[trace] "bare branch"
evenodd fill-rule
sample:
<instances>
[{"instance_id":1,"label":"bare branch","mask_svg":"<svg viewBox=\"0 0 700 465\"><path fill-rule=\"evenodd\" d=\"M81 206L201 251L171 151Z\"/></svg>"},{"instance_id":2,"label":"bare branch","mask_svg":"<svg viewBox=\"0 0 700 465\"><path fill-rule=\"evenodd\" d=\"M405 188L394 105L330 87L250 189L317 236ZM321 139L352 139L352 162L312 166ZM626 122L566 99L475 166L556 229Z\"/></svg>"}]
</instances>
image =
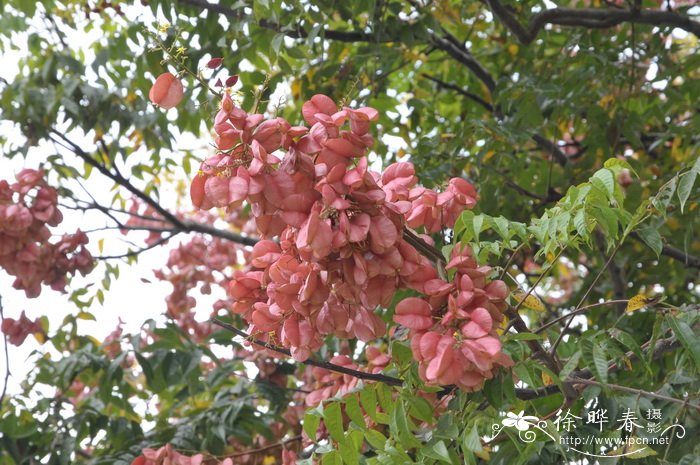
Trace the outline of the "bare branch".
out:
<instances>
[{"instance_id":1,"label":"bare branch","mask_svg":"<svg viewBox=\"0 0 700 465\"><path fill-rule=\"evenodd\" d=\"M136 250L130 250L124 254L116 255L108 255L94 256L93 258L96 260L103 260L120 259L137 256L142 253L162 245L171 239L180 232L178 230L167 237L163 237L144 247L140 248Z\"/></svg>"},{"instance_id":2,"label":"bare branch","mask_svg":"<svg viewBox=\"0 0 700 465\"><path fill-rule=\"evenodd\" d=\"M540 333L551 326L557 323L566 319L585 312L590 309L601 306L616 304L626 304L629 300L611 300L603 302L597 303L581 307L557 318L547 322L540 327L533 331L536 335Z\"/></svg>"},{"instance_id":3,"label":"bare branch","mask_svg":"<svg viewBox=\"0 0 700 465\"><path fill-rule=\"evenodd\" d=\"M229 240L240 244L253 246L260 240L254 237L244 236L235 232L222 230L212 226L192 221L182 220L164 208L154 199L136 187L127 179L118 173L113 173L110 169L98 162L79 146L62 134L54 129L51 129L51 140L72 152L81 159L95 168L102 174L127 190L150 206L168 222L174 225L172 229L181 232L198 232L207 234ZM54 138L56 135L60 140Z\"/></svg>"}]
</instances>

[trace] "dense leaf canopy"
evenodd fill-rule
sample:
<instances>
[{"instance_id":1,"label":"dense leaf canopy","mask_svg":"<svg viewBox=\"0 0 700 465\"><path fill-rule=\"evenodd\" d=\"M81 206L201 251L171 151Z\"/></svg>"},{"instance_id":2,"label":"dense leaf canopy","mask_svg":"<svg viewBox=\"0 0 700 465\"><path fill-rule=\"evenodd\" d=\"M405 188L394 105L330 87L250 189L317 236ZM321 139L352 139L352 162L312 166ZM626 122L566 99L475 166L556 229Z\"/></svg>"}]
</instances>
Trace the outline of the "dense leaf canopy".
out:
<instances>
[{"instance_id":1,"label":"dense leaf canopy","mask_svg":"<svg viewBox=\"0 0 700 465\"><path fill-rule=\"evenodd\" d=\"M29 170L17 175L3 168L0 183L0 264L29 296L65 289L69 317L30 320L6 303L2 329L8 343L19 344L31 333L44 344L20 393L3 394L0 409L0 464L265 463L381 464L622 462L633 458L642 463L698 463L700 424L700 241L699 186L700 8L687 1L549 1L353 0L344 2L292 0L143 0L135 5L99 0L0 1L0 51L19 60L17 72L0 80L3 164L22 159ZM248 171L211 173L206 161L225 152L218 111L234 122L234 109L286 120L290 139L273 147L312 153L296 126L321 127L333 138L327 101L337 105L353 129L337 140L369 140L363 125L371 118L368 160L377 173L397 162L411 162L424 190L391 200L417 203L431 189L461 200L459 219L401 220L403 212L387 211L354 246L370 264L400 242L402 260L417 250L416 275L427 267L437 283L460 281L452 291L490 301L458 317L476 325L439 340L482 340L476 384L447 377L448 349L420 333L454 310L444 290L430 290L396 267L396 285L356 319L342 340L337 332L304 344L305 320L296 314L283 329L250 332L245 272L268 268L278 245L292 248L302 266L327 266L310 229L336 226L325 209L302 227L278 209L266 221L282 216L292 234L261 228L259 203L249 189L204 212L192 206L203 206L216 197L202 177L247 179ZM159 246L172 251L154 278L173 284L164 304L165 320L147 320L136 335L116 331L102 342L79 331L79 320L98 319L112 281L136 268L145 253ZM81 212L99 224L86 235L70 224L59 243L46 234L62 220L60 210ZM133 240L110 256L102 249L116 230ZM308 191L330 182L315 155ZM269 143L232 123L255 151ZM468 251L484 269L462 263L456 244L469 245ZM274 184L274 162L261 156L266 185ZM475 207L467 187L451 178L467 179L479 194ZM362 162L351 162L347 170L364 175ZM592 437L626 442L585 442ZM378 183L388 193L388 175ZM354 202L349 219L362 209Z\"/></svg>"}]
</instances>

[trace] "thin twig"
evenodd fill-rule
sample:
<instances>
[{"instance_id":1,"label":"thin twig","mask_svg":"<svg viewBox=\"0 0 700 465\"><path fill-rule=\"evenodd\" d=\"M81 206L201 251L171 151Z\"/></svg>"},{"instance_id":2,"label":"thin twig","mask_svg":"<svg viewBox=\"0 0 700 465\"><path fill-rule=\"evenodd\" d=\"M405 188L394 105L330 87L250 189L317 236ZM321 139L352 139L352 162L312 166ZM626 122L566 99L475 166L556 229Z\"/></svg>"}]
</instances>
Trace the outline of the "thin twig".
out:
<instances>
[{"instance_id":1,"label":"thin twig","mask_svg":"<svg viewBox=\"0 0 700 465\"><path fill-rule=\"evenodd\" d=\"M578 314L583 313L592 308L606 305L623 303L627 303L629 300L608 300L610 301L601 302L581 307L546 323L541 326L532 332L538 334L553 325L568 318L570 318Z\"/></svg>"},{"instance_id":2,"label":"thin twig","mask_svg":"<svg viewBox=\"0 0 700 465\"><path fill-rule=\"evenodd\" d=\"M4 349L5 353L6 370L4 378L4 383L2 392L0 395L0 406L2 406L6 393L9 380L10 373L9 356L9 351L8 340L7 335L3 332ZM4 317L2 301L2 296L0 296L0 327L5 320Z\"/></svg>"},{"instance_id":3,"label":"thin twig","mask_svg":"<svg viewBox=\"0 0 700 465\"><path fill-rule=\"evenodd\" d=\"M283 447L288 443L292 442L301 441L302 437L303 436L299 435L284 440L277 443L272 444L255 449L251 449L246 451L239 452L226 457L234 458L248 455L257 454L263 452L281 447Z\"/></svg>"},{"instance_id":4,"label":"thin twig","mask_svg":"<svg viewBox=\"0 0 700 465\"><path fill-rule=\"evenodd\" d=\"M339 365L324 361L320 361L308 359L299 363L307 365L314 366L352 376L361 379L375 381L394 386L400 386L404 383L401 379L392 377L385 375L364 372L344 367ZM214 324L244 338L251 343L287 356L291 356L289 349L282 347L260 340L230 324L224 322L215 318L209 320Z\"/></svg>"},{"instance_id":5,"label":"thin twig","mask_svg":"<svg viewBox=\"0 0 700 465\"><path fill-rule=\"evenodd\" d=\"M102 255L92 257L96 260L104 260L121 259L135 256L159 246L165 243L171 239L175 236L181 232L175 231L169 236L160 238L156 241L148 245L137 250L131 250L123 254L115 255Z\"/></svg>"},{"instance_id":6,"label":"thin twig","mask_svg":"<svg viewBox=\"0 0 700 465\"><path fill-rule=\"evenodd\" d=\"M570 382L579 384L592 385L635 394L646 397L649 397L667 401L683 405L689 405L700 413L700 405L692 405L687 403L687 399L683 400L660 394L635 388L632 388L620 385L608 383L602 383L592 379L575 378L570 378Z\"/></svg>"},{"instance_id":7,"label":"thin twig","mask_svg":"<svg viewBox=\"0 0 700 465\"><path fill-rule=\"evenodd\" d=\"M625 237L622 237L613 250L610 256L604 265L600 270L580 300L574 311L579 309L585 301L590 293L610 264L615 256L621 245L624 241ZM550 354L555 354L558 346L561 342L567 330L574 319L569 319L550 349Z\"/></svg>"},{"instance_id":8,"label":"thin twig","mask_svg":"<svg viewBox=\"0 0 700 465\"><path fill-rule=\"evenodd\" d=\"M434 82L441 88L452 90L472 100L480 105L489 112L493 112L493 106L489 103L477 95L462 88L462 87L443 81L440 79L425 73L421 73L421 77L422 76Z\"/></svg>"},{"instance_id":9,"label":"thin twig","mask_svg":"<svg viewBox=\"0 0 700 465\"><path fill-rule=\"evenodd\" d=\"M51 135L51 140L67 149L86 162L95 168L102 174L127 190L150 206L166 220L172 224L175 229L184 232L199 232L226 239L240 244L252 246L258 242L258 238L245 236L229 231L221 230L215 227L191 221L182 220L164 208L155 200L141 190L135 187L130 181L119 174L115 174L105 166L98 162L79 146L59 132L52 128L50 132L61 140L57 140Z\"/></svg>"}]
</instances>

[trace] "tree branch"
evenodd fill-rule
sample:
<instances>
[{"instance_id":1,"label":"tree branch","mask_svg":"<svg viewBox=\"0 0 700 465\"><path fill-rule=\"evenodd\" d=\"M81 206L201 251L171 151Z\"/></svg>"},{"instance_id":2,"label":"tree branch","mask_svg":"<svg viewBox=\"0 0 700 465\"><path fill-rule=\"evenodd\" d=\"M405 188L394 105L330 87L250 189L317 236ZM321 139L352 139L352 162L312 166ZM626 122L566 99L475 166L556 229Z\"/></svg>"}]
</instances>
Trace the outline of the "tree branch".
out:
<instances>
[{"instance_id":1,"label":"tree branch","mask_svg":"<svg viewBox=\"0 0 700 465\"><path fill-rule=\"evenodd\" d=\"M687 253L675 247L665 244L664 244L662 248L661 254L682 262L686 267L700 269L700 257L695 256ZM633 232L629 236L640 242L644 243L640 236L637 233Z\"/></svg>"},{"instance_id":2,"label":"tree branch","mask_svg":"<svg viewBox=\"0 0 700 465\"><path fill-rule=\"evenodd\" d=\"M574 377L569 379L575 384L592 385L630 393L639 395L640 396L655 398L683 405L688 405L688 399L684 400L679 399L657 393L610 383L602 383L595 380L579 378ZM691 406L700 413L700 406L696 405Z\"/></svg>"},{"instance_id":3,"label":"tree branch","mask_svg":"<svg viewBox=\"0 0 700 465\"><path fill-rule=\"evenodd\" d=\"M581 307L557 318L547 322L532 332L536 334L540 333L549 327L557 323L566 319L574 316L578 314L583 313L592 308L606 305L619 304L625 304L629 301L625 299L626 300L611 300L603 302L593 304Z\"/></svg>"},{"instance_id":4,"label":"tree branch","mask_svg":"<svg viewBox=\"0 0 700 465\"><path fill-rule=\"evenodd\" d=\"M298 435L293 437L283 440L279 442L268 445L255 449L251 449L226 456L232 458L233 458L256 454L270 450L278 448L283 447L288 443L292 442L301 441L303 436Z\"/></svg>"},{"instance_id":5,"label":"tree branch","mask_svg":"<svg viewBox=\"0 0 700 465\"><path fill-rule=\"evenodd\" d=\"M344 42L390 42L388 38L379 39L379 37L373 34L357 31L342 31L322 29L320 35L328 39ZM224 5L210 3L205 0L177 0L178 3L196 7L209 11L220 14L234 20L241 20L247 16L242 9L236 10ZM284 34L288 37L297 39L308 37L308 32L301 25L291 29L282 28L279 24L271 22L265 19L261 19L256 23L259 27L276 31Z\"/></svg>"},{"instance_id":6,"label":"tree branch","mask_svg":"<svg viewBox=\"0 0 700 465\"><path fill-rule=\"evenodd\" d=\"M441 80L435 77L425 73L421 73L421 77L422 76L434 82L441 88L452 90L472 100L480 105L489 112L493 112L493 106L477 95L462 88L454 84L449 83Z\"/></svg>"},{"instance_id":7,"label":"tree branch","mask_svg":"<svg viewBox=\"0 0 700 465\"><path fill-rule=\"evenodd\" d=\"M669 245L664 244L662 250L662 254L670 257L682 262L688 267L700 269L700 257L698 257L688 254L681 250L676 248Z\"/></svg>"},{"instance_id":8,"label":"tree branch","mask_svg":"<svg viewBox=\"0 0 700 465\"><path fill-rule=\"evenodd\" d=\"M491 94L494 92L496 87L495 81L491 75L458 40L446 32L443 38L432 32L430 38L432 43L439 49L443 51L470 70L487 88Z\"/></svg>"},{"instance_id":9,"label":"tree branch","mask_svg":"<svg viewBox=\"0 0 700 465\"><path fill-rule=\"evenodd\" d=\"M182 220L164 208L154 199L136 187L127 179L118 173L113 173L110 169L98 162L78 145L59 132L52 128L50 139L54 142L70 151L87 163L95 168L103 175L126 189L135 196L149 205L167 221L173 225L173 229L182 232L198 232L207 234L229 240L240 244L253 246L260 240L254 237L244 236L235 232L222 230L212 226L192 221ZM55 139L54 136L58 137L60 140Z\"/></svg>"},{"instance_id":10,"label":"tree branch","mask_svg":"<svg viewBox=\"0 0 700 465\"><path fill-rule=\"evenodd\" d=\"M180 232L178 230L167 237L163 237L154 242L136 250L130 250L124 254L114 255L102 255L92 257L96 260L106 260L119 259L131 257L140 255L142 253L157 247L164 244L175 236Z\"/></svg>"},{"instance_id":11,"label":"tree branch","mask_svg":"<svg viewBox=\"0 0 700 465\"><path fill-rule=\"evenodd\" d=\"M666 11L646 9L604 9L554 8L544 10L532 16L528 26L523 26L506 6L502 5L499 0L481 0L486 3L494 14L518 39L524 45L530 44L547 24L566 26L594 28L609 28L624 23L644 24L680 28L700 38L700 23L672 11Z\"/></svg>"},{"instance_id":12,"label":"tree branch","mask_svg":"<svg viewBox=\"0 0 700 465\"><path fill-rule=\"evenodd\" d=\"M308 359L300 363L311 366L323 368L332 371L352 376L359 379L370 380L375 381L394 386L402 386L403 380L385 375L364 372L352 369L328 362L324 361L320 361ZM209 320L214 324L235 334L244 338L251 343L284 355L291 357L290 350L255 338L251 335L239 329L232 325L214 318Z\"/></svg>"}]
</instances>

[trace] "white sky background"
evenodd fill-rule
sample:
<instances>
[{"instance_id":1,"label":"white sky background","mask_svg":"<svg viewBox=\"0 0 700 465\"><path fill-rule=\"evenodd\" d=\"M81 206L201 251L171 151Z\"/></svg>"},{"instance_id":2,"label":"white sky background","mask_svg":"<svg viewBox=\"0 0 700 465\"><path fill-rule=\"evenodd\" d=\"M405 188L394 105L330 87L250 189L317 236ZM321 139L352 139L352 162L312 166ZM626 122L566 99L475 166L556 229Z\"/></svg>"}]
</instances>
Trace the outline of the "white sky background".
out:
<instances>
[{"instance_id":1,"label":"white sky background","mask_svg":"<svg viewBox=\"0 0 700 465\"><path fill-rule=\"evenodd\" d=\"M100 305L96 299L88 310L94 314L97 321L80 321L78 329L80 334L90 335L102 341L116 327L120 319L125 322L124 333L136 333L143 322L149 318L165 321L162 315L166 308L164 298L172 289L171 284L154 279L152 270L162 268L167 260L169 250L180 241L175 240L163 247L157 247L140 255L138 266L120 265L120 279L113 280L110 290L105 293L104 305ZM42 294L37 299L27 299L23 291L12 288L13 278L0 270L0 291L5 317L18 318L23 310L31 320L45 314L50 320L49 334L53 333L60 325L66 315L77 313L77 307L68 300L69 294L62 294L42 285ZM9 355L11 376L8 383L8 395L19 392L19 385L34 365L32 352L41 347L31 334L20 347L9 345ZM6 158L0 146L0 178L13 182L14 174L25 168L36 169L47 156L56 154L56 148L51 144L43 143L39 146L31 149L26 160L18 156L11 160ZM125 240L141 245L147 233L137 232L124 236L116 230L92 237L88 247L93 255L100 255L96 237L105 237L103 255L115 255L125 253L129 247ZM65 220L51 231L58 235L75 232L77 228L87 230L105 225L105 218L102 214L84 215L79 212L61 208ZM18 64L21 57L26 54L26 37L16 36L12 42L23 48L18 51L6 51L3 55L3 64L0 68L0 76L11 83L19 71ZM103 205L110 205L112 181L94 171L89 179L81 181L90 193ZM96 27L89 33L76 33L68 37L69 46L83 47L88 62L94 57L88 47L99 38L100 28ZM95 282L87 295L93 295L100 285L105 267L99 266L85 278L74 277L75 289L86 283ZM148 7L127 7L123 5L128 21L136 21L148 24L154 20ZM0 120L0 131L4 134L22 139L18 128L7 121ZM163 188L161 195L167 205L174 205L174 192ZM4 345L0 350L0 379L4 379L5 369ZM198 305L205 319L211 310L211 306L205 303ZM198 147L206 145L206 141L188 140L185 145ZM74 140L80 145L91 147L93 142L88 138ZM73 190L87 200L87 195L76 185ZM55 187L55 178L49 177L49 183ZM152 283L144 283L141 279L146 279ZM119 260L111 260L112 265Z\"/></svg>"}]
</instances>

